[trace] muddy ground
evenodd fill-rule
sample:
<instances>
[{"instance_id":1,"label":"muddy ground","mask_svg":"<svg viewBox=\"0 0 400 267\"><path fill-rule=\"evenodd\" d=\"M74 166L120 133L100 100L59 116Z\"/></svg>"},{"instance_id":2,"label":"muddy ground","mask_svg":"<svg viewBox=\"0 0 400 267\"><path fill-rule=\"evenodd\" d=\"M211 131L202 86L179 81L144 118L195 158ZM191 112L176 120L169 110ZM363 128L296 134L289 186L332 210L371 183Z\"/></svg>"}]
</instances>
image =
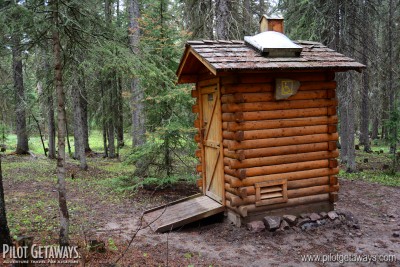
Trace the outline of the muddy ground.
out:
<instances>
[{"instance_id":1,"label":"muddy ground","mask_svg":"<svg viewBox=\"0 0 400 267\"><path fill-rule=\"evenodd\" d=\"M205 220L166 234L153 233L150 229L141 230L135 239L131 251L137 250L152 258L151 264L163 266L167 265L167 251L169 252L169 266L181 266L185 264L192 264L196 266L311 266L324 266L320 263L310 263L302 262L301 255L314 254L338 254L395 255L398 261L394 263L379 263L378 266L400 266L400 238L393 237L393 233L400 230L400 189L357 181L341 180L340 200L337 204L337 209L352 212L359 221L361 229L354 229L345 225L327 225L307 231L296 231L292 229L282 232L273 233L265 231L260 233L251 233L243 227L239 228L233 226L225 219L217 216L211 220ZM132 219L140 216L137 212L133 217L129 217L123 221L122 216L117 220L112 220L103 227L106 229L113 229L120 239L129 239L129 229L133 229ZM110 233L106 231L99 237L105 239ZM135 264L129 260L128 254L125 261ZM358 263L354 266L362 266L363 264ZM332 266L338 265L331 262ZM142 263L146 263L144 258Z\"/></svg>"},{"instance_id":2,"label":"muddy ground","mask_svg":"<svg viewBox=\"0 0 400 267\"><path fill-rule=\"evenodd\" d=\"M147 208L195 193L196 187L182 184L177 187L155 192L142 189L136 194L119 197L102 183L98 183L98 179L104 179L115 174L100 167L93 167L84 175L71 164L69 170L75 174L74 179L68 178L68 194L71 210L71 243L80 246L81 260L79 265L84 266L326 266L343 266L338 263L329 264L302 262L302 255L342 254L375 255L395 255L397 262L387 263L381 262L374 266L400 266L400 238L392 236L394 232L400 232L400 187L389 187L362 181L341 180L340 200L335 208L353 213L359 221L360 229L355 229L342 224L334 225L325 225L312 230L300 231L292 229L281 232L272 232L251 233L243 227L239 228L232 225L222 216L216 216L210 219L201 221L165 234L153 233L149 228L138 230L141 212ZM57 243L57 209L54 173L52 166L41 172L41 178L35 178L35 170L30 168L14 170L11 165L21 160L9 157L5 175L6 203L11 217L11 228L15 228L20 222L15 219L22 209L28 207L26 213L39 213L44 219L41 225L32 219L32 226L24 225L18 229L18 234L27 234L35 237L35 242L44 245ZM106 253L91 252L86 248L90 240L104 241L106 248ZM41 202L46 203L38 210L31 206ZM353 263L347 266L369 266L369 264ZM26 170L30 173L29 179L21 178L26 176ZM52 175L52 179L44 178Z\"/></svg>"}]
</instances>

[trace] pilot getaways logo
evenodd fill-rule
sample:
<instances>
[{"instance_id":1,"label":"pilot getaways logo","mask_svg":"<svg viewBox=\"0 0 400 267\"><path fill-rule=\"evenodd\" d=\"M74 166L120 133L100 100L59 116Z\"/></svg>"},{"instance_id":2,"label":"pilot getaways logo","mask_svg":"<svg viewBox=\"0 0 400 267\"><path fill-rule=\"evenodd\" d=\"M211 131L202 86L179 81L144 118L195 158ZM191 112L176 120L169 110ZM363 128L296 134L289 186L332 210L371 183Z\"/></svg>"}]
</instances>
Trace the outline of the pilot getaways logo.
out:
<instances>
[{"instance_id":1,"label":"pilot getaways logo","mask_svg":"<svg viewBox=\"0 0 400 267\"><path fill-rule=\"evenodd\" d=\"M16 247L15 246L3 245L3 250L2 255L4 260L3 264L78 264L81 257L78 251L77 246L47 246L33 245L30 247L26 246L22 246Z\"/></svg>"}]
</instances>

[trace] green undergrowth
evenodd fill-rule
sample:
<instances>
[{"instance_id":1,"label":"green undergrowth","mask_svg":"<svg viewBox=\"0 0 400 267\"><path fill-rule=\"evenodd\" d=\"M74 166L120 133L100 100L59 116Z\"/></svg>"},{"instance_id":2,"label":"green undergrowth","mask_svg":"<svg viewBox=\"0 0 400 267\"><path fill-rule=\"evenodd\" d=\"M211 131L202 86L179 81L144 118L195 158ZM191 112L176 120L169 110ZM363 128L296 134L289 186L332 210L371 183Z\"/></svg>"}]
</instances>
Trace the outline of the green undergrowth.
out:
<instances>
[{"instance_id":1,"label":"green undergrowth","mask_svg":"<svg viewBox=\"0 0 400 267\"><path fill-rule=\"evenodd\" d=\"M100 131L94 130L96 131L91 131L89 138L89 145L93 151L103 151L103 144L102 135ZM28 145L29 143L29 149L33 154L38 155L44 155L43 146L41 140L39 136L29 136ZM7 149L7 153L11 152L16 150L17 138L16 134L9 134L6 138L4 143L0 138L0 144L6 145ZM127 136L124 141L126 145L119 151L122 158L126 157L130 153L131 149L130 149L132 142L131 137ZM70 134L69 141L71 148L71 152L74 153L74 138ZM48 139L44 138L44 142L46 147L48 147ZM68 144L69 143L65 142L66 148L66 153L68 153Z\"/></svg>"},{"instance_id":2,"label":"green undergrowth","mask_svg":"<svg viewBox=\"0 0 400 267\"><path fill-rule=\"evenodd\" d=\"M374 141L373 144L376 144L371 147L372 152L368 153L363 151L363 147L356 151L356 160L358 171L353 173L348 173L344 170L340 170L339 177L350 180L360 180L390 186L400 186L400 167L395 174L390 173L389 169L392 163L392 155L389 154L389 150L387 146L383 143L379 141Z\"/></svg>"},{"instance_id":3,"label":"green undergrowth","mask_svg":"<svg viewBox=\"0 0 400 267\"><path fill-rule=\"evenodd\" d=\"M159 190L171 187L180 182L188 183L194 185L197 178L198 177L192 174L188 174L181 176L175 175L164 177L165 178L151 177L141 178L130 175L123 175L116 177L110 178L105 180L99 181L99 183L110 188L112 190L118 192L127 192L136 193L138 190L143 188L155 190Z\"/></svg>"},{"instance_id":4,"label":"green undergrowth","mask_svg":"<svg viewBox=\"0 0 400 267\"><path fill-rule=\"evenodd\" d=\"M400 186L400 172L396 172L396 174L392 174L387 171L365 170L361 172L349 173L343 170L340 170L339 176L342 178L350 180L360 180L374 183L378 183L383 185L392 186Z\"/></svg>"}]
</instances>

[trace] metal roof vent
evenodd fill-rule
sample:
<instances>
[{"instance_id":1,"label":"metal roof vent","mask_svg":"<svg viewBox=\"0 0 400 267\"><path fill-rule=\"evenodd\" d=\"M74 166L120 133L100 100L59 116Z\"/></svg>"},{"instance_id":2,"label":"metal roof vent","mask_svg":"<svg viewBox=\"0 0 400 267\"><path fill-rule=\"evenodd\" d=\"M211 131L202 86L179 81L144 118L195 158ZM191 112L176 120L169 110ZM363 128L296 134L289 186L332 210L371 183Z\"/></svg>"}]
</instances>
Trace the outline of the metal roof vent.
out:
<instances>
[{"instance_id":1,"label":"metal roof vent","mask_svg":"<svg viewBox=\"0 0 400 267\"><path fill-rule=\"evenodd\" d=\"M294 43L282 33L273 31L266 31L253 36L244 36L244 42L249 45L256 49L260 52L262 56L271 57L299 57L301 52L303 49L302 47Z\"/></svg>"},{"instance_id":2,"label":"metal roof vent","mask_svg":"<svg viewBox=\"0 0 400 267\"><path fill-rule=\"evenodd\" d=\"M254 36L245 36L244 40L246 44L247 44L254 48L260 52L262 56L271 57L299 57L302 51L302 47L294 43L287 37L283 34L279 32L271 31L267 31L258 34Z\"/></svg>"}]
</instances>

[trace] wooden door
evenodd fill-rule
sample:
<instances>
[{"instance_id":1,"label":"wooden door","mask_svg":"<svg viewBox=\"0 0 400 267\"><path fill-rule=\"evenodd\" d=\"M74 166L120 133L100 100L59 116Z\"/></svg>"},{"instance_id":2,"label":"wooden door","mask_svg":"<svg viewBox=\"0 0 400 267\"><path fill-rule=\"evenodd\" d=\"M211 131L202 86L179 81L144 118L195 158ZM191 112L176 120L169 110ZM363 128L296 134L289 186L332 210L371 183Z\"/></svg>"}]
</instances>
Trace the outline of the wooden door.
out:
<instances>
[{"instance_id":1,"label":"wooden door","mask_svg":"<svg viewBox=\"0 0 400 267\"><path fill-rule=\"evenodd\" d=\"M201 120L202 126L201 135L202 139L203 167L203 188L204 194L221 203L223 203L223 195L224 183L222 139L221 110L220 94L218 88L218 84L204 86L200 88L201 114Z\"/></svg>"}]
</instances>

